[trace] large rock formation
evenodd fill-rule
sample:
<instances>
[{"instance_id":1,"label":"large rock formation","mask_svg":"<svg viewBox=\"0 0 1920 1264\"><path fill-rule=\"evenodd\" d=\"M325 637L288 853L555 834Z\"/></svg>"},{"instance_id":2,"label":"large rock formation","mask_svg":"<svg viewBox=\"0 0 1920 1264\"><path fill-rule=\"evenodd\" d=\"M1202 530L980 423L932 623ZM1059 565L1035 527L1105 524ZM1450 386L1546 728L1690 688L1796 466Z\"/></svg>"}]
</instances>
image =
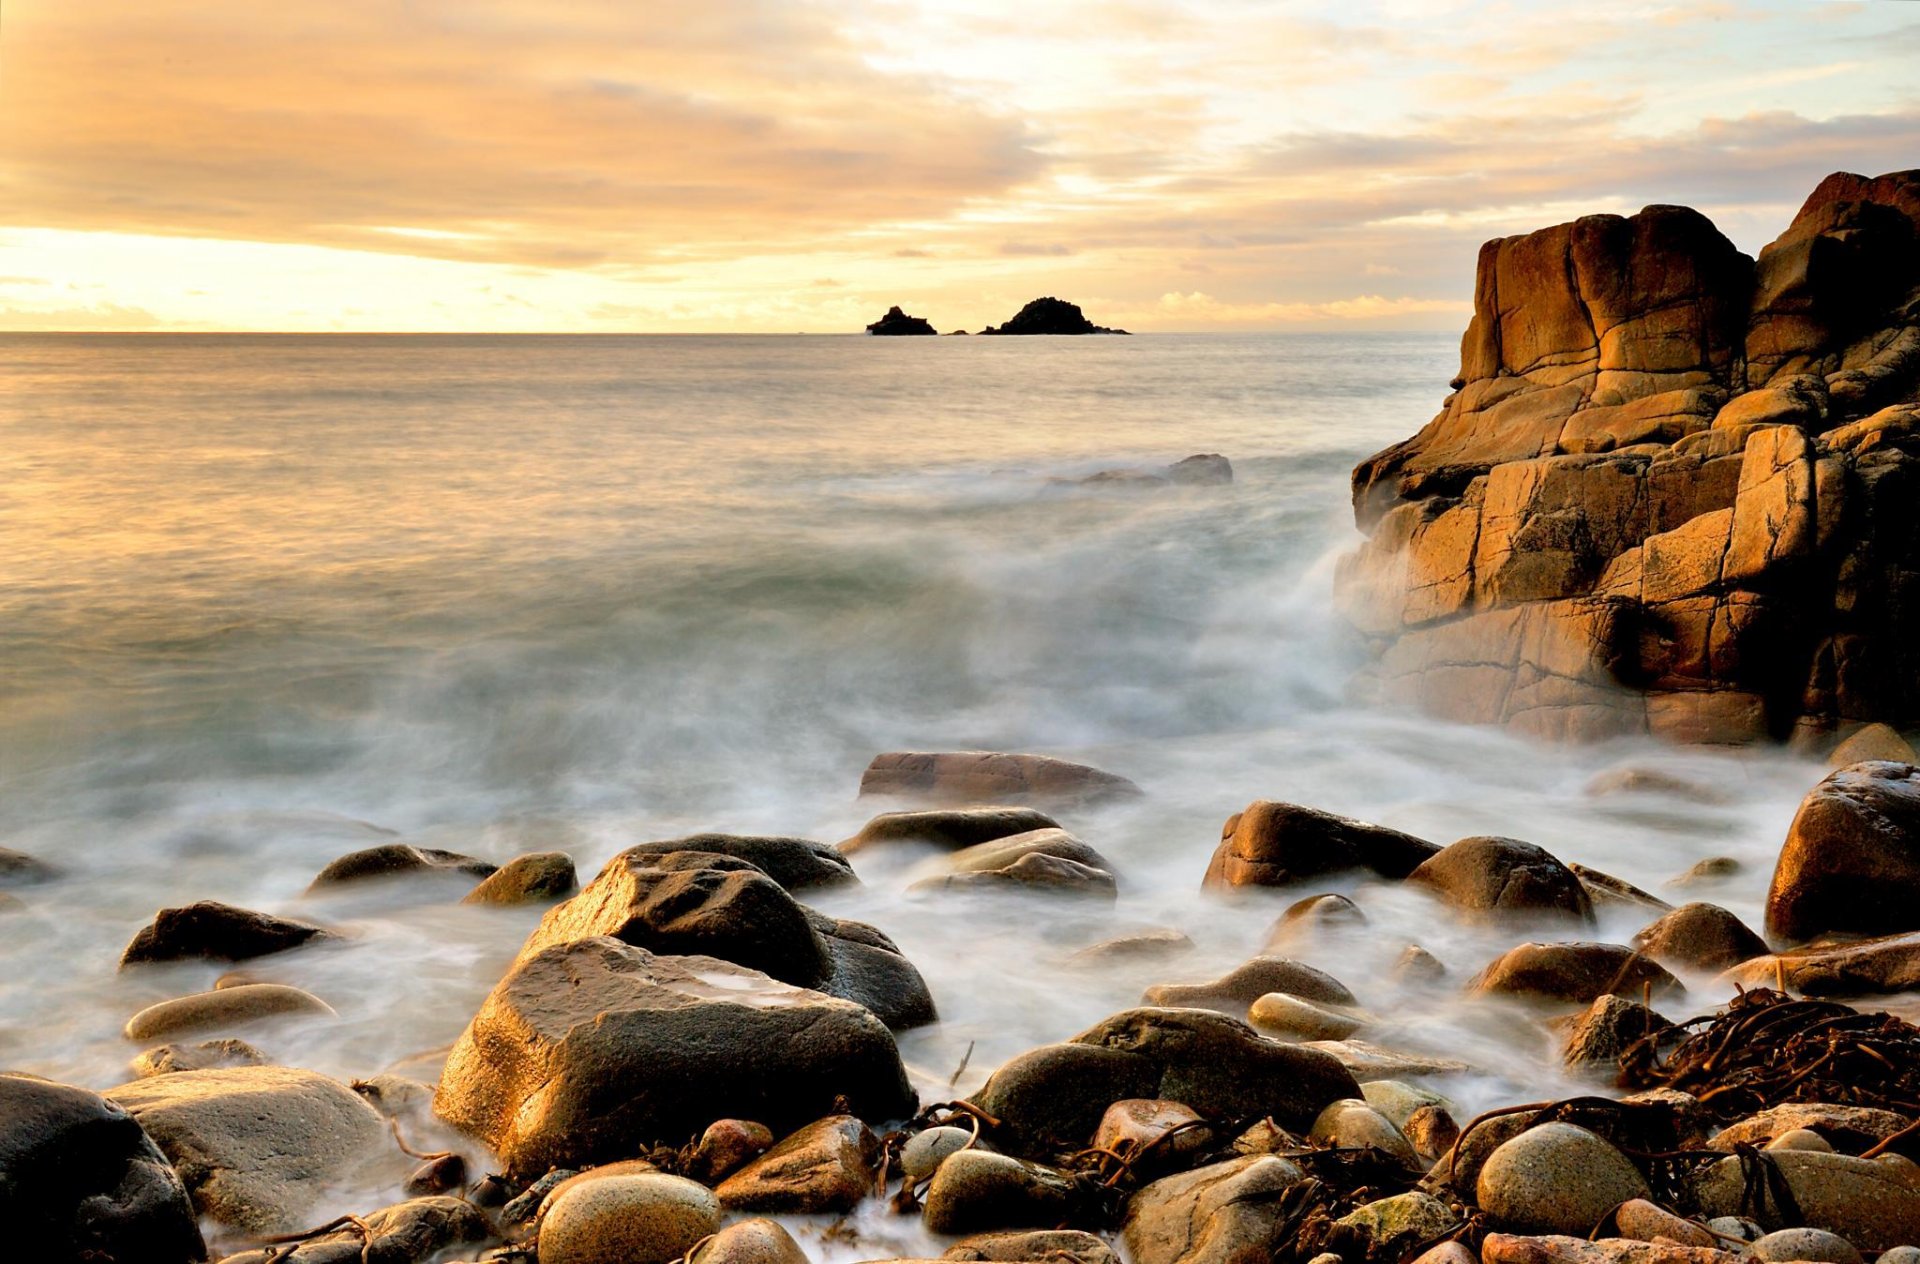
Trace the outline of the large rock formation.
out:
<instances>
[{"instance_id":1,"label":"large rock formation","mask_svg":"<svg viewBox=\"0 0 1920 1264\"><path fill-rule=\"evenodd\" d=\"M891 307L881 319L866 326L867 334L877 336L936 336L938 331L925 318L907 315L898 305Z\"/></svg>"},{"instance_id":2,"label":"large rock formation","mask_svg":"<svg viewBox=\"0 0 1920 1264\"><path fill-rule=\"evenodd\" d=\"M1087 319L1079 305L1049 296L1032 300L1001 326L984 328L980 333L988 335L1058 335L1127 334L1125 330L1097 326Z\"/></svg>"},{"instance_id":3,"label":"large rock formation","mask_svg":"<svg viewBox=\"0 0 1920 1264\"><path fill-rule=\"evenodd\" d=\"M1344 614L1377 642L1381 656L1367 678L1381 699L1416 703L1450 718L1574 738L1648 731L1677 740L1719 742L1826 732L1855 721L1920 719L1920 354L1920 171L1869 178L1837 173L1820 184L1785 233L1751 261L1694 210L1654 205L1631 217L1594 216L1483 246L1460 372L1439 415L1420 433L1364 461L1353 473L1355 516L1369 541L1343 564L1337 589Z\"/></svg>"}]
</instances>

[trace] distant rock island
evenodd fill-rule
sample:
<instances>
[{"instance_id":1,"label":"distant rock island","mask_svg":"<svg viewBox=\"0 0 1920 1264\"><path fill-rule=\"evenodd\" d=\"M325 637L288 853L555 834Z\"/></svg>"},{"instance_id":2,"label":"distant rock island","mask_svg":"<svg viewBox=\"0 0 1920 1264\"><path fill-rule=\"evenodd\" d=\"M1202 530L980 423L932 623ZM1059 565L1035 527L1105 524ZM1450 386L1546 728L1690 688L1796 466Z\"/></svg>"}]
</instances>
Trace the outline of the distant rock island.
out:
<instances>
[{"instance_id":1,"label":"distant rock island","mask_svg":"<svg viewBox=\"0 0 1920 1264\"><path fill-rule=\"evenodd\" d=\"M900 306L891 306L881 319L866 326L867 334L877 336L937 336L937 331L929 321L923 318L905 314Z\"/></svg>"},{"instance_id":2,"label":"distant rock island","mask_svg":"<svg viewBox=\"0 0 1920 1264\"><path fill-rule=\"evenodd\" d=\"M1016 315L999 327L987 327L980 332L986 335L1076 335L1099 334L1125 335L1128 331L1097 326L1088 320L1078 305L1050 296L1036 299L1026 304Z\"/></svg>"}]
</instances>

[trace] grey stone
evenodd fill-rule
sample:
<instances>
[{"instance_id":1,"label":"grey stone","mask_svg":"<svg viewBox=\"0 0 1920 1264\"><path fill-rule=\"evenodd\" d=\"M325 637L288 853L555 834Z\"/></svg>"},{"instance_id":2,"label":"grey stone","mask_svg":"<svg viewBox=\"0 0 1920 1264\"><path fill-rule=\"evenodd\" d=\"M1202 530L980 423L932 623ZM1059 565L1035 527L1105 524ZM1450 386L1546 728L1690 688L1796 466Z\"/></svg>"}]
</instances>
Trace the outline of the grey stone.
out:
<instances>
[{"instance_id":1,"label":"grey stone","mask_svg":"<svg viewBox=\"0 0 1920 1264\"><path fill-rule=\"evenodd\" d=\"M1527 1130L1500 1145L1486 1160L1476 1182L1478 1205L1499 1225L1520 1232L1586 1236L1605 1215L1627 1200L1651 1196L1645 1179L1621 1153L1598 1135L1571 1124L1551 1122Z\"/></svg>"}]
</instances>

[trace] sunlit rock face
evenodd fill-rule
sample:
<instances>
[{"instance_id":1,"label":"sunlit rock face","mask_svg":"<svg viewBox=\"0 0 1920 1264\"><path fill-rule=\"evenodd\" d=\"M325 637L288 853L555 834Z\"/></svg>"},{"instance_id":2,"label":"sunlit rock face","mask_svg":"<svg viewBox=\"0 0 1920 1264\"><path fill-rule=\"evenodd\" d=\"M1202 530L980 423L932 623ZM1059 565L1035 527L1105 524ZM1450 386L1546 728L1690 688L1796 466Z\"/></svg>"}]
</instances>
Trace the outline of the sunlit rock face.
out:
<instances>
[{"instance_id":1,"label":"sunlit rock face","mask_svg":"<svg viewBox=\"0 0 1920 1264\"><path fill-rule=\"evenodd\" d=\"M1352 475L1356 522L1369 538L1339 568L1338 604L1378 651L1362 685L1383 701L1413 703L1444 717L1575 739L1644 732L1686 742L1735 742L1825 733L1856 721L1920 719L1920 221L1920 171L1871 178L1836 173L1817 188L1783 235L1750 260L1697 211L1657 205L1630 217L1594 216L1483 246L1460 372L1438 416L1416 435L1365 460Z\"/></svg>"}]
</instances>

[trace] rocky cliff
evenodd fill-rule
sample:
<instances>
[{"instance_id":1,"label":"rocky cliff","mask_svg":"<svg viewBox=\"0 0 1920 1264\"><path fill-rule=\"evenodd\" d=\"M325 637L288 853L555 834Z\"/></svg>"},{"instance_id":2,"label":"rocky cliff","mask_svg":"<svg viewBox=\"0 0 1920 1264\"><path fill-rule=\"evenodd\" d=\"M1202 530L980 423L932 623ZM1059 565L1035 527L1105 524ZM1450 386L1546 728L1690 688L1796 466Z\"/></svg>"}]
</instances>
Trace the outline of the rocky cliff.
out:
<instances>
[{"instance_id":1,"label":"rocky cliff","mask_svg":"<svg viewBox=\"0 0 1920 1264\"><path fill-rule=\"evenodd\" d=\"M1657 205L1628 218L1606 214L1487 243L1479 253L1474 315L1463 338L1460 371L1440 412L1420 433L1364 461L1353 473L1355 516L1368 541L1342 564L1337 587L1342 612L1375 642L1379 657L1364 680L1384 700L1410 702L1451 718L1574 738L1647 731L1681 741L1728 742L1819 735L1861 720L1920 720L1920 170L1867 178L1842 172L1823 180L1782 235L1750 260L1695 210Z\"/></svg>"}]
</instances>

